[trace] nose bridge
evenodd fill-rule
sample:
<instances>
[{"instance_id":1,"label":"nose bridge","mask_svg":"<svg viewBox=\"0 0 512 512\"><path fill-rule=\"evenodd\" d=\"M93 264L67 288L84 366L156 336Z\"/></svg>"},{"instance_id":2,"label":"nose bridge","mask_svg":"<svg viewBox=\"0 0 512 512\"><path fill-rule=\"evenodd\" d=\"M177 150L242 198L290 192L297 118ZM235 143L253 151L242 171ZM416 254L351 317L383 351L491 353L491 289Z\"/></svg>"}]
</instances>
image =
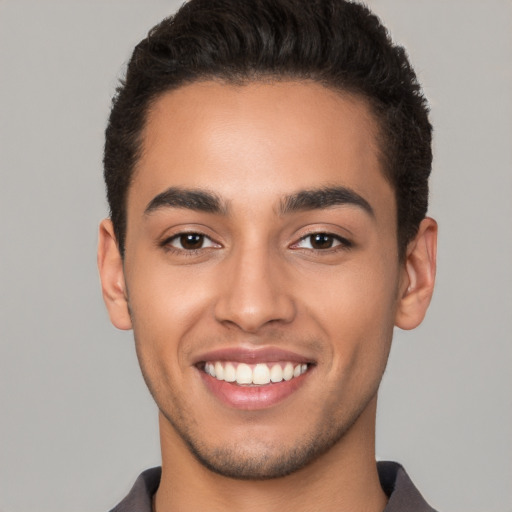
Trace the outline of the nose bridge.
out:
<instances>
[{"instance_id":1,"label":"nose bridge","mask_svg":"<svg viewBox=\"0 0 512 512\"><path fill-rule=\"evenodd\" d=\"M225 272L222 289L217 301L215 314L219 321L235 324L241 329L247 332L255 332L266 324L279 322L284 323L290 322L295 314L295 305L289 289L286 285L286 273L282 267L283 263L279 255L271 249L270 244L255 240L248 240L235 247L225 262Z\"/></svg>"}]
</instances>

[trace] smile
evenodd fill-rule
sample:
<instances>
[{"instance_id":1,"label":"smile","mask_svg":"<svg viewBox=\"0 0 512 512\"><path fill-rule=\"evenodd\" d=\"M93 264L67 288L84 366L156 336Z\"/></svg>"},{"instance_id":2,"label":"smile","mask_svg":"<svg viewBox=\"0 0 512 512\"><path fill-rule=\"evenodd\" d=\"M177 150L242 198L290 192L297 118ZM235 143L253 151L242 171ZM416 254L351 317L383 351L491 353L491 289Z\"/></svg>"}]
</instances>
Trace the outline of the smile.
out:
<instances>
[{"instance_id":1,"label":"smile","mask_svg":"<svg viewBox=\"0 0 512 512\"><path fill-rule=\"evenodd\" d=\"M196 360L195 365L206 388L214 397L230 408L245 410L261 410L273 407L294 396L310 379L317 364L316 361L307 356L273 347L253 349L231 347L200 354Z\"/></svg>"},{"instance_id":2,"label":"smile","mask_svg":"<svg viewBox=\"0 0 512 512\"><path fill-rule=\"evenodd\" d=\"M279 383L283 381L289 381L302 375L308 370L310 364L304 363L283 362L250 364L222 361L209 361L204 364L204 372L219 381L223 381L243 386L259 386Z\"/></svg>"}]
</instances>

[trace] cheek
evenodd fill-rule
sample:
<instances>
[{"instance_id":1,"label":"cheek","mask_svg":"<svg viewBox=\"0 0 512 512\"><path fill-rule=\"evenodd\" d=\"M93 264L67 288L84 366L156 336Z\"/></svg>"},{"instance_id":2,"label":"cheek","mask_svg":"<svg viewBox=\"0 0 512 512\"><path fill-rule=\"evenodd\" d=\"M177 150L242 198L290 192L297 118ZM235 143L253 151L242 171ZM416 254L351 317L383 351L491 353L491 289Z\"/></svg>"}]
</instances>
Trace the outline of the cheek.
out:
<instances>
[{"instance_id":1,"label":"cheek","mask_svg":"<svg viewBox=\"0 0 512 512\"><path fill-rule=\"evenodd\" d=\"M137 271L129 282L129 299L137 356L146 383L157 403L166 410L180 402L179 394L173 391L183 389L191 371L188 355L198 320L205 306L205 297L190 280L174 275L168 266L153 264Z\"/></svg>"},{"instance_id":2,"label":"cheek","mask_svg":"<svg viewBox=\"0 0 512 512\"><path fill-rule=\"evenodd\" d=\"M134 264L127 273L130 305L133 313L142 319L147 319L155 328L159 325L165 325L166 331L171 326L173 330L178 330L182 324L190 322L204 307L212 288L208 278L208 273L192 265L188 266L184 265L177 267L166 263L165 258L156 257L151 253L138 255L134 262L144 262L144 264Z\"/></svg>"},{"instance_id":3,"label":"cheek","mask_svg":"<svg viewBox=\"0 0 512 512\"><path fill-rule=\"evenodd\" d=\"M138 268L128 278L128 294L134 332L140 356L148 360L152 358L156 360L155 365L184 366L187 353L187 340L192 338L201 318L208 307L212 288L205 279L198 278L197 269L194 273L191 266L189 270L182 268L178 271L164 263L154 262Z\"/></svg>"},{"instance_id":4,"label":"cheek","mask_svg":"<svg viewBox=\"0 0 512 512\"><path fill-rule=\"evenodd\" d=\"M357 367L359 371L375 371L385 365L389 351L393 330L396 306L396 272L390 272L390 267L383 263L374 262L373 265L362 265L358 268L338 268L322 280L322 286L310 287L308 306L315 321L321 328L331 343L332 370L337 372L341 370L346 371Z\"/></svg>"}]
</instances>

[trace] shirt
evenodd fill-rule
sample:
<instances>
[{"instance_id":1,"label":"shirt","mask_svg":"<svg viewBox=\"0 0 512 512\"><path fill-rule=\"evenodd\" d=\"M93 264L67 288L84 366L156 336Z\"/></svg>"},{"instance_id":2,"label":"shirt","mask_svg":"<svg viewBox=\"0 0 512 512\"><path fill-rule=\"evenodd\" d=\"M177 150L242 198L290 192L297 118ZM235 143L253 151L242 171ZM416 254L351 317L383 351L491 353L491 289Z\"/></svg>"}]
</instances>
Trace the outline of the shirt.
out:
<instances>
[{"instance_id":1,"label":"shirt","mask_svg":"<svg viewBox=\"0 0 512 512\"><path fill-rule=\"evenodd\" d=\"M383 512L437 512L427 504L427 503L414 485L401 465L394 462L378 462L377 467L381 485L389 500ZM138 477L130 492L111 512L152 512L152 498L159 485L161 474L161 467L156 467L145 471Z\"/></svg>"}]
</instances>

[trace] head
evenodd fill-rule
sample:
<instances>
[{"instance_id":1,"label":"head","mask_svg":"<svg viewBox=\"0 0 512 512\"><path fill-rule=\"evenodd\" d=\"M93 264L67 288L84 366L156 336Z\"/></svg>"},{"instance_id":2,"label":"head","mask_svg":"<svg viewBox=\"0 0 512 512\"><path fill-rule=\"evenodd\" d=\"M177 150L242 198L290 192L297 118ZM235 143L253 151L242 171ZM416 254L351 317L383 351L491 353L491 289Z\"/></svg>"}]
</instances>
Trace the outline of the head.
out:
<instances>
[{"instance_id":1,"label":"head","mask_svg":"<svg viewBox=\"0 0 512 512\"><path fill-rule=\"evenodd\" d=\"M431 126L428 120L428 108L413 70L402 47L393 44L385 28L376 16L360 4L337 0L303 2L295 0L211 0L188 2L173 16L162 21L137 46L128 65L126 76L114 99L106 135L104 166L110 212L120 250L124 254L127 194L142 150L142 134L148 114L156 100L164 93L194 82L213 80L229 84L241 84L260 81L313 81L333 90L358 96L368 104L378 125L378 148L384 175L394 189L397 209L397 240L401 259L427 211L428 201L428 179L431 168Z\"/></svg>"},{"instance_id":2,"label":"head","mask_svg":"<svg viewBox=\"0 0 512 512\"><path fill-rule=\"evenodd\" d=\"M114 101L105 148L105 173L112 216L100 228L99 264L104 296L113 324L134 331L137 353L146 382L161 411L161 432L164 458L200 461L204 467L233 478L262 479L284 476L321 460L340 461L327 455L337 449L349 457L371 457L376 395L388 356L394 326L410 329L421 323L432 293L435 265L435 222L424 218L427 205L427 179L430 169L430 130L425 103L403 50L393 46L380 22L362 6L337 0L190 0L174 17L163 21L136 47L124 81Z\"/></svg>"}]
</instances>

